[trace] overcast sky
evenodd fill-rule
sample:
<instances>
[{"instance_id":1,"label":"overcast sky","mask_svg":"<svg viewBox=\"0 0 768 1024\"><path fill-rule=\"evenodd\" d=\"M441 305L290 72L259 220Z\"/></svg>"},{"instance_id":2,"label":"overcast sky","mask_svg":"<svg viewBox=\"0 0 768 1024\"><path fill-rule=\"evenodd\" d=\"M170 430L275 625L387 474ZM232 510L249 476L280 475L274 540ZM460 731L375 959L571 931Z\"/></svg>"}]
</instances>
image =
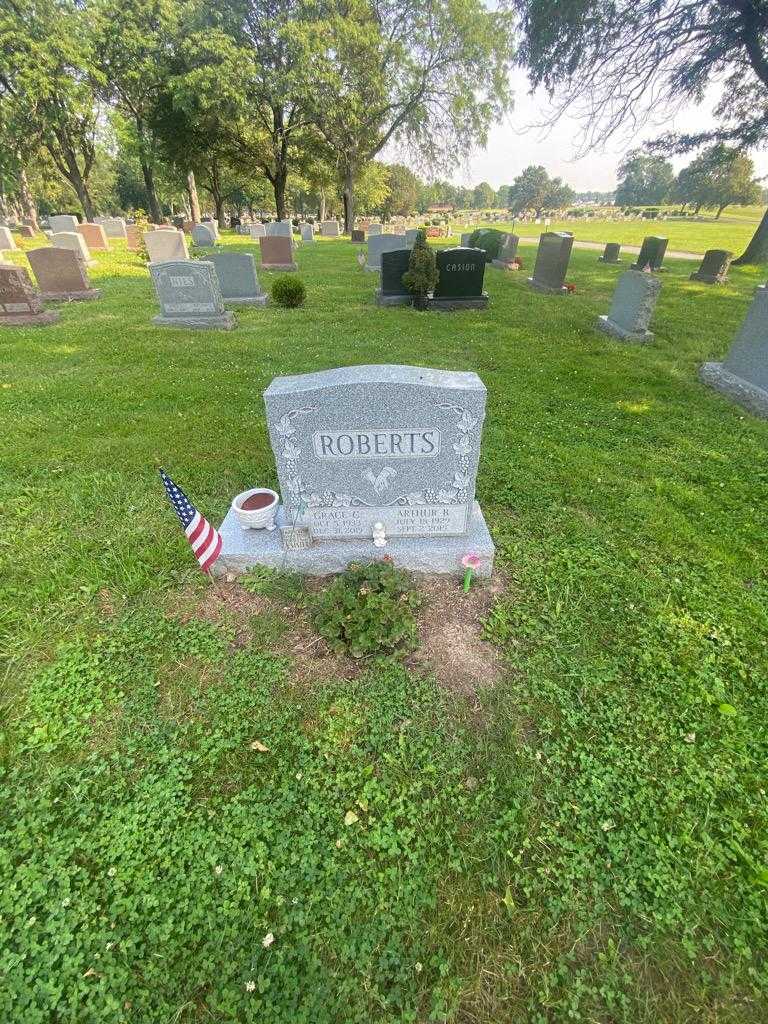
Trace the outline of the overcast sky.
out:
<instances>
[{"instance_id":1,"label":"overcast sky","mask_svg":"<svg viewBox=\"0 0 768 1024\"><path fill-rule=\"evenodd\" d=\"M666 130L693 131L710 127L712 123L711 111L716 101L719 90L713 92L700 107L688 107L661 127L647 127L639 137L614 140L603 152L593 152L577 161L574 156L579 144L580 124L576 119L564 118L546 135L534 128L525 128L544 120L547 109L546 95L530 97L524 89L515 94L515 108L503 124L496 125L491 131L487 149L474 153L467 164L457 168L449 177L454 183L469 186L487 180L494 188L510 183L529 164L542 164L551 175L559 176L578 191L596 190L607 191L614 189L616 184L616 168L625 151L638 145L644 138L652 138ZM768 150L750 153L758 175L768 175ZM672 160L677 171L691 161L692 155Z\"/></svg>"}]
</instances>

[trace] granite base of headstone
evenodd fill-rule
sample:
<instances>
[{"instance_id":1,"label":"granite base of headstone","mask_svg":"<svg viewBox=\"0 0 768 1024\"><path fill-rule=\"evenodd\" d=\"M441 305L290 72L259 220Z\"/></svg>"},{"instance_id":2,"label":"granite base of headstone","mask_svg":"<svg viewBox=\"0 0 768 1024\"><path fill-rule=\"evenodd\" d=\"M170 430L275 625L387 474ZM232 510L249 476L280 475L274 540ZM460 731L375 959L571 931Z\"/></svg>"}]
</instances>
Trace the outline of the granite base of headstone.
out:
<instances>
[{"instance_id":1,"label":"granite base of headstone","mask_svg":"<svg viewBox=\"0 0 768 1024\"><path fill-rule=\"evenodd\" d=\"M101 291L90 286L85 263L77 253L69 249L63 248L45 247L28 251L27 256L44 301L88 301L100 297Z\"/></svg>"},{"instance_id":2,"label":"granite base of headstone","mask_svg":"<svg viewBox=\"0 0 768 1024\"><path fill-rule=\"evenodd\" d=\"M620 255L621 247L621 243L606 243L604 251L602 255L598 257L598 261L608 264L617 264L621 263Z\"/></svg>"},{"instance_id":3,"label":"granite base of headstone","mask_svg":"<svg viewBox=\"0 0 768 1024\"><path fill-rule=\"evenodd\" d=\"M232 329L235 325L233 314L226 310L214 265L207 261L171 261L148 265L162 313L152 318L152 323L159 326L182 327L198 329Z\"/></svg>"},{"instance_id":4,"label":"granite base of headstone","mask_svg":"<svg viewBox=\"0 0 768 1024\"><path fill-rule=\"evenodd\" d=\"M697 271L690 275L690 280L710 284L721 284L726 281L728 273L734 254L726 250L712 249L706 251L701 264Z\"/></svg>"},{"instance_id":5,"label":"granite base of headstone","mask_svg":"<svg viewBox=\"0 0 768 1024\"><path fill-rule=\"evenodd\" d=\"M266 306L269 297L263 292L257 277L254 258L250 253L228 252L218 252L207 256L206 261L214 265L225 304L240 306Z\"/></svg>"},{"instance_id":6,"label":"granite base of headstone","mask_svg":"<svg viewBox=\"0 0 768 1024\"><path fill-rule=\"evenodd\" d=\"M376 292L375 300L377 306L383 307L398 306L409 306L412 302L412 296L402 282L402 276L409 268L411 252L407 249L400 249L382 253L381 260L381 286Z\"/></svg>"},{"instance_id":7,"label":"granite base of headstone","mask_svg":"<svg viewBox=\"0 0 768 1024\"><path fill-rule=\"evenodd\" d=\"M213 569L217 576L244 572L258 564L316 577L344 571L351 562L372 562L384 557L397 566L417 573L465 575L462 558L471 552L479 557L478 577L491 576L495 547L474 495L487 391L475 373L387 365L351 367L275 379L264 394L270 438L276 461L281 497L274 531L243 529L231 508L221 527L222 552ZM374 533L385 540L383 547L374 543Z\"/></svg>"},{"instance_id":8,"label":"granite base of headstone","mask_svg":"<svg viewBox=\"0 0 768 1024\"><path fill-rule=\"evenodd\" d=\"M707 362L700 368L700 377L707 384L725 395L743 407L763 418L768 418L768 284L758 287L741 328L724 362Z\"/></svg>"},{"instance_id":9,"label":"granite base of headstone","mask_svg":"<svg viewBox=\"0 0 768 1024\"><path fill-rule=\"evenodd\" d=\"M428 304L428 309L440 312L451 312L487 308L489 301L487 293L483 291L483 285L486 262L486 255L483 249L456 247L439 252L437 256L438 282Z\"/></svg>"},{"instance_id":10,"label":"granite base of headstone","mask_svg":"<svg viewBox=\"0 0 768 1024\"><path fill-rule=\"evenodd\" d=\"M59 313L55 311L48 311L44 309L39 292L35 288L26 269L11 264L0 264L0 326L44 326L56 323L59 319Z\"/></svg>"},{"instance_id":11,"label":"granite base of headstone","mask_svg":"<svg viewBox=\"0 0 768 1024\"><path fill-rule=\"evenodd\" d=\"M662 283L650 273L636 270L630 270L619 276L608 315L599 317L597 324L599 330L623 341L646 343L654 340L654 334L648 329L656 304Z\"/></svg>"}]
</instances>

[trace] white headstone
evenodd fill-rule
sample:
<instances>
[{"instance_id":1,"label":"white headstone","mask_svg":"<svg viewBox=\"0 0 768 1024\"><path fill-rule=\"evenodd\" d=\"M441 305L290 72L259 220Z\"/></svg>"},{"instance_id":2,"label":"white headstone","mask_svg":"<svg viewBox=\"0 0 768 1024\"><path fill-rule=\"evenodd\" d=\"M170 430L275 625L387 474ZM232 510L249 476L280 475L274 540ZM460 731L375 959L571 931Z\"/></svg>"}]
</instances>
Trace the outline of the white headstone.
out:
<instances>
[{"instance_id":1,"label":"white headstone","mask_svg":"<svg viewBox=\"0 0 768 1024\"><path fill-rule=\"evenodd\" d=\"M64 231L54 233L51 240L54 247L69 249L74 251L81 256L84 261L88 264L92 263L90 251L84 238L76 231L69 232Z\"/></svg>"}]
</instances>

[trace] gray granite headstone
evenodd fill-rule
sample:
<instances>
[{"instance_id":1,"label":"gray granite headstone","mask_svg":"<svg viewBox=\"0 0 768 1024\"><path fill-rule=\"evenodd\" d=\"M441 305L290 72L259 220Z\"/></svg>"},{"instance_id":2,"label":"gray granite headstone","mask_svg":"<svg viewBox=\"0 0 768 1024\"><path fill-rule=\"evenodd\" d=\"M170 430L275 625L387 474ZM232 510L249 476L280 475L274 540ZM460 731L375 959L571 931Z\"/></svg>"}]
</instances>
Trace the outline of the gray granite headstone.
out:
<instances>
[{"instance_id":1,"label":"gray granite headstone","mask_svg":"<svg viewBox=\"0 0 768 1024\"><path fill-rule=\"evenodd\" d=\"M741 328L723 363L709 362L701 366L700 375L704 382L722 392L744 407L764 418L768 418L768 284L758 287Z\"/></svg>"},{"instance_id":2,"label":"gray granite headstone","mask_svg":"<svg viewBox=\"0 0 768 1024\"><path fill-rule=\"evenodd\" d=\"M53 215L49 217L49 228L53 233L62 232L73 232L77 230L78 221L77 217L70 215Z\"/></svg>"},{"instance_id":3,"label":"gray granite headstone","mask_svg":"<svg viewBox=\"0 0 768 1024\"><path fill-rule=\"evenodd\" d=\"M300 235L302 242L310 243L314 243L314 232L313 225L308 223L304 223L300 225Z\"/></svg>"},{"instance_id":4,"label":"gray granite headstone","mask_svg":"<svg viewBox=\"0 0 768 1024\"><path fill-rule=\"evenodd\" d=\"M418 232L419 229L407 229L405 232L405 242L406 248L411 249L414 247Z\"/></svg>"},{"instance_id":5,"label":"gray granite headstone","mask_svg":"<svg viewBox=\"0 0 768 1024\"><path fill-rule=\"evenodd\" d=\"M632 269L643 270L647 267L650 267L651 271L657 272L663 270L662 265L668 242L667 238L656 236L648 236L644 238L636 263L632 264Z\"/></svg>"},{"instance_id":6,"label":"gray granite headstone","mask_svg":"<svg viewBox=\"0 0 768 1024\"><path fill-rule=\"evenodd\" d=\"M731 251L716 249L711 249L706 251L701 264L697 271L690 275L690 280L711 284L720 284L725 282L734 255Z\"/></svg>"},{"instance_id":7,"label":"gray granite headstone","mask_svg":"<svg viewBox=\"0 0 768 1024\"><path fill-rule=\"evenodd\" d=\"M501 269L505 269L516 257L520 239L515 233L505 233L496 258L492 262L492 266Z\"/></svg>"},{"instance_id":8,"label":"gray granite headstone","mask_svg":"<svg viewBox=\"0 0 768 1024\"><path fill-rule=\"evenodd\" d=\"M411 305L412 297L402 282L402 276L409 268L411 251L407 249L400 249L386 252L381 255L381 287L376 293L376 304L380 306L396 306Z\"/></svg>"},{"instance_id":9,"label":"gray granite headstone","mask_svg":"<svg viewBox=\"0 0 768 1024\"><path fill-rule=\"evenodd\" d=\"M192 231L192 240L194 245L201 247L213 247L216 241L213 226L205 223L194 224Z\"/></svg>"},{"instance_id":10,"label":"gray granite headstone","mask_svg":"<svg viewBox=\"0 0 768 1024\"><path fill-rule=\"evenodd\" d=\"M474 232L467 232L461 234L460 246L464 247L469 247L471 238Z\"/></svg>"},{"instance_id":11,"label":"gray granite headstone","mask_svg":"<svg viewBox=\"0 0 768 1024\"><path fill-rule=\"evenodd\" d=\"M561 294L566 291L565 280L573 242L573 235L565 232L546 232L541 234L534 269L533 276L528 279L528 283L537 290L554 294Z\"/></svg>"},{"instance_id":12,"label":"gray granite headstone","mask_svg":"<svg viewBox=\"0 0 768 1024\"><path fill-rule=\"evenodd\" d=\"M441 251L437 255L437 266L439 277L430 304L430 308L439 310L454 311L465 309L485 309L488 304L488 295L483 290L483 284L486 261L486 255L483 249L463 247L457 247Z\"/></svg>"},{"instance_id":13,"label":"gray granite headstone","mask_svg":"<svg viewBox=\"0 0 768 1024\"><path fill-rule=\"evenodd\" d=\"M268 297L261 288L257 277L254 257L249 253L224 251L211 254L206 260L214 265L225 304L238 305L266 305Z\"/></svg>"},{"instance_id":14,"label":"gray granite headstone","mask_svg":"<svg viewBox=\"0 0 768 1024\"><path fill-rule=\"evenodd\" d=\"M231 329L234 325L232 312L225 310L222 295L214 265L206 261L189 260L185 261L171 261L150 264L149 268L162 312L151 321L156 325L207 329L212 328Z\"/></svg>"},{"instance_id":15,"label":"gray granite headstone","mask_svg":"<svg viewBox=\"0 0 768 1024\"><path fill-rule=\"evenodd\" d=\"M249 230L251 239L256 240L266 236L266 226L261 223L250 224L250 228Z\"/></svg>"},{"instance_id":16,"label":"gray granite headstone","mask_svg":"<svg viewBox=\"0 0 768 1024\"><path fill-rule=\"evenodd\" d=\"M150 262L159 263L174 260L181 260L188 259L188 252L186 238L183 232L176 229L159 229L152 231L146 231L143 236Z\"/></svg>"},{"instance_id":17,"label":"gray granite headstone","mask_svg":"<svg viewBox=\"0 0 768 1024\"><path fill-rule=\"evenodd\" d=\"M266 233L267 237L285 237L292 238L292 226L290 222L282 221L272 222L266 225L267 230Z\"/></svg>"},{"instance_id":18,"label":"gray granite headstone","mask_svg":"<svg viewBox=\"0 0 768 1024\"><path fill-rule=\"evenodd\" d=\"M107 237L122 238L126 238L126 222L124 218L114 217L106 217L100 222Z\"/></svg>"},{"instance_id":19,"label":"gray granite headstone","mask_svg":"<svg viewBox=\"0 0 768 1024\"><path fill-rule=\"evenodd\" d=\"M610 264L617 264L621 262L620 257L621 243L609 242L606 245L602 256L598 257L599 261Z\"/></svg>"},{"instance_id":20,"label":"gray granite headstone","mask_svg":"<svg viewBox=\"0 0 768 1024\"><path fill-rule=\"evenodd\" d=\"M320 222L320 232L323 237L340 237L340 227L338 221L334 220Z\"/></svg>"},{"instance_id":21,"label":"gray granite headstone","mask_svg":"<svg viewBox=\"0 0 768 1024\"><path fill-rule=\"evenodd\" d=\"M378 222L375 222L368 225L367 232L367 236L369 239L373 236L381 235L383 232L383 228L382 224Z\"/></svg>"},{"instance_id":22,"label":"gray granite headstone","mask_svg":"<svg viewBox=\"0 0 768 1024\"><path fill-rule=\"evenodd\" d=\"M479 576L491 575L494 547L474 495L487 391L476 374L406 366L388 365L350 367L275 379L264 394L270 438L276 462L282 502L277 515L278 531L243 530L231 510L221 528L223 547L216 572L240 572L255 564L271 565L317 576L341 571L352 561L372 561L386 555L397 565L418 572L463 574L462 557L471 552L480 556ZM311 531L311 546L282 543L281 529L307 526ZM383 525L387 543L383 548L373 545L374 525Z\"/></svg>"},{"instance_id":23,"label":"gray granite headstone","mask_svg":"<svg viewBox=\"0 0 768 1024\"><path fill-rule=\"evenodd\" d=\"M599 317L597 325L600 330L624 341L647 342L653 340L654 336L649 327L661 287L661 281L649 272L630 270L619 276L608 315Z\"/></svg>"},{"instance_id":24,"label":"gray granite headstone","mask_svg":"<svg viewBox=\"0 0 768 1024\"><path fill-rule=\"evenodd\" d=\"M384 252L393 251L403 248L404 238L402 235L390 234L381 234L371 237L369 228L367 247L367 261L364 269L372 272L381 271L381 257Z\"/></svg>"}]
</instances>

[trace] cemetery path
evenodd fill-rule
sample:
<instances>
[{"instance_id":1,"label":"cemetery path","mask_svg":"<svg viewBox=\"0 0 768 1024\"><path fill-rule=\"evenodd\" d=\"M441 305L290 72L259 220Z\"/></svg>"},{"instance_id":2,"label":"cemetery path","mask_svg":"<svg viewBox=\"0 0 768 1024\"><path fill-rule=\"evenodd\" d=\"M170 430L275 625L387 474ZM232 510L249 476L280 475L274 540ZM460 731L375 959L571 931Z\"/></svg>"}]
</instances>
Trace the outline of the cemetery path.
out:
<instances>
[{"instance_id":1,"label":"cemetery path","mask_svg":"<svg viewBox=\"0 0 768 1024\"><path fill-rule=\"evenodd\" d=\"M673 258L691 260L700 260L703 254L684 251L666 249L665 258ZM601 242L574 240L573 248L601 251L605 248L605 243ZM641 246L621 244L622 252L634 254L639 254ZM524 243L534 244L538 244L540 238L536 237L525 237L521 236L520 241Z\"/></svg>"}]
</instances>

